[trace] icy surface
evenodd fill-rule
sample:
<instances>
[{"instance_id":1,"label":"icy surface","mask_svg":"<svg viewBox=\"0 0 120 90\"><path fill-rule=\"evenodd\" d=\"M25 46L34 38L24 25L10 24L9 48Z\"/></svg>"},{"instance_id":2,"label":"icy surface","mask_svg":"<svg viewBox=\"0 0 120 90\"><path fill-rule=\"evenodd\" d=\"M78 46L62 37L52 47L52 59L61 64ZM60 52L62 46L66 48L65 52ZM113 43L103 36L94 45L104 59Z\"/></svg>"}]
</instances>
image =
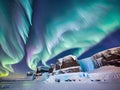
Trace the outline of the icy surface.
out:
<instances>
[{"instance_id":1,"label":"icy surface","mask_svg":"<svg viewBox=\"0 0 120 90\"><path fill-rule=\"evenodd\" d=\"M8 82L4 83L6 82L1 82L0 85L0 90L120 90L120 82L112 83L113 82L109 83L111 82L107 83L109 82L100 83L96 82L88 83L45 83L37 81L18 81L14 82Z\"/></svg>"},{"instance_id":2,"label":"icy surface","mask_svg":"<svg viewBox=\"0 0 120 90\"><path fill-rule=\"evenodd\" d=\"M47 81L43 82L38 81L40 80L30 80L32 81L28 80L30 81L22 80L20 82L20 80L5 82L0 82L0 90L120 90L120 76L119 74L120 68L112 66L106 66L108 67L104 67L94 70L96 71L90 72L88 73L89 75L90 76L92 75L92 77L86 77L87 78L83 77L82 79L84 79L78 82L70 81L72 82L55 82L53 81L55 77L51 77L53 78L49 79L49 83L48 81L46 82ZM68 77L72 79L73 78L79 79L80 78L76 76L83 75L83 73L79 74L81 73L76 73L74 74L69 74ZM57 78L59 77L63 79L65 78L66 79L65 75L61 75L57 76ZM103 79L103 76L107 76L105 77ZM107 79L104 81L102 80ZM100 82L99 80L100 78ZM87 72L86 74L87 75ZM94 81L91 81L92 80Z\"/></svg>"}]
</instances>

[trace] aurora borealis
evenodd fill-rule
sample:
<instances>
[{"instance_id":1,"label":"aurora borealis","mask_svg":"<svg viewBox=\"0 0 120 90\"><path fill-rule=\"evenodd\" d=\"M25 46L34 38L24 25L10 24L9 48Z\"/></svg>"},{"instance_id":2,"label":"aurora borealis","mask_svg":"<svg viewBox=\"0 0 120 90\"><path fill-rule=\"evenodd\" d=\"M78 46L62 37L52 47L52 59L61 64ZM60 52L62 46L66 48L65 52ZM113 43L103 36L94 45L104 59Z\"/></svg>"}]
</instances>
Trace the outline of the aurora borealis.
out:
<instances>
[{"instance_id":1,"label":"aurora borealis","mask_svg":"<svg viewBox=\"0 0 120 90\"><path fill-rule=\"evenodd\" d=\"M45 65L47 65L46 62L55 57L59 54L67 50L78 48L72 52L73 55L80 56L92 47L93 47L99 43L110 34L116 30L120 28L120 1L118 0L63 0L0 0L0 77L4 77L9 75L10 71L14 73L14 68L11 66L20 63L23 59L27 63L23 64L24 67L24 65L28 66L31 70L36 70L36 67L39 62L41 62ZM120 41L115 41L118 42Z\"/></svg>"}]
</instances>

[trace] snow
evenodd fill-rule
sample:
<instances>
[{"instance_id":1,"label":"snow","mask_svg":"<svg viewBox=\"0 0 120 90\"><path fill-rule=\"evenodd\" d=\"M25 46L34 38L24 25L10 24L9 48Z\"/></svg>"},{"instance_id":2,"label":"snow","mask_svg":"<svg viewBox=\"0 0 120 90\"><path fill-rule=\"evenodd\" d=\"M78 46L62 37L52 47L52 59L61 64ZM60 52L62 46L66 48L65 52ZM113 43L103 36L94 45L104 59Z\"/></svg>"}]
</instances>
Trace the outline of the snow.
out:
<instances>
[{"instance_id":1,"label":"snow","mask_svg":"<svg viewBox=\"0 0 120 90\"><path fill-rule=\"evenodd\" d=\"M112 80L110 81L117 79L120 81L120 67L110 66L106 66L102 67L92 71L93 72L84 72L70 73L63 74L53 75L54 76L51 75L46 81L50 83L52 83L56 82L57 79L57 81L60 80L60 82L66 82L66 80L70 80L72 83L72 81L79 82L91 82L91 80L92 80L107 81L105 80L109 81Z\"/></svg>"},{"instance_id":2,"label":"snow","mask_svg":"<svg viewBox=\"0 0 120 90\"><path fill-rule=\"evenodd\" d=\"M76 73L71 73L61 74L50 76L47 80L47 82L52 83L56 81L54 80L60 80L60 82L64 82L69 79L72 80L78 81L83 79L84 78L88 78L88 76L89 78L88 73L83 72L80 72Z\"/></svg>"}]
</instances>

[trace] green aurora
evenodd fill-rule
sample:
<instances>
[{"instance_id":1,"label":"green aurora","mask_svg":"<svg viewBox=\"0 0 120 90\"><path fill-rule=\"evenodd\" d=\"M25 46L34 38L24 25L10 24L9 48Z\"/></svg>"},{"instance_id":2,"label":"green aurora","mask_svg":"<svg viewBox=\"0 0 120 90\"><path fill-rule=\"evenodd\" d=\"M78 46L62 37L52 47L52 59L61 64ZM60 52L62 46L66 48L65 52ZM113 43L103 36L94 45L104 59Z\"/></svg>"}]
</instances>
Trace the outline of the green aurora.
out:
<instances>
[{"instance_id":1,"label":"green aurora","mask_svg":"<svg viewBox=\"0 0 120 90\"><path fill-rule=\"evenodd\" d=\"M64 51L74 48L79 48L77 51L73 52L73 55L79 56L86 51L91 47L97 44L113 31L120 27L120 4L119 0L90 0L92 1L86 0L49 0L14 0L0 0L0 77L5 77L9 75L9 72L14 72L14 68L11 66L18 63L22 61L25 56L28 67L32 70L36 70L36 67L40 60L45 66L47 61Z\"/></svg>"}]
</instances>

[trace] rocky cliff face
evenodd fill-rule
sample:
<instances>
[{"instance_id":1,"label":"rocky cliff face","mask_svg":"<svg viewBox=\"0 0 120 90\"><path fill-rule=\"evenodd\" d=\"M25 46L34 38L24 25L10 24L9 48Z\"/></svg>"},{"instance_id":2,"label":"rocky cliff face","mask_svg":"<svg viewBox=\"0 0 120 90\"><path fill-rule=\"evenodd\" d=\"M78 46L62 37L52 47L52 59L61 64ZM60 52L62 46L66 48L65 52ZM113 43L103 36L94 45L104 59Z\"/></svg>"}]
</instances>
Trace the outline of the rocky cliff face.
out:
<instances>
[{"instance_id":1,"label":"rocky cliff face","mask_svg":"<svg viewBox=\"0 0 120 90\"><path fill-rule=\"evenodd\" d=\"M66 56L62 58L60 58L56 64L54 71L55 70L61 70L66 73L73 72L79 72L80 71L79 67L80 67L78 63L77 62L77 58L75 56L69 55L67 56Z\"/></svg>"},{"instance_id":2,"label":"rocky cliff face","mask_svg":"<svg viewBox=\"0 0 120 90\"><path fill-rule=\"evenodd\" d=\"M55 72L59 70L62 72L60 73L66 73L75 72L86 71L84 70L88 71L91 70L92 66L94 66L93 69L93 70L103 66L111 66L111 65L115 66L120 67L120 47L116 47L116 48L109 49L95 54L92 56L81 60L77 60L77 58L75 56L69 55L65 57L59 59L55 66L54 70ZM82 65L84 66L81 66Z\"/></svg>"},{"instance_id":3,"label":"rocky cliff face","mask_svg":"<svg viewBox=\"0 0 120 90\"><path fill-rule=\"evenodd\" d=\"M99 62L100 60L103 66L110 65L119 66L120 68L120 47L116 47L116 48L109 49L98 53L94 55L93 54L94 59L98 61Z\"/></svg>"}]
</instances>

